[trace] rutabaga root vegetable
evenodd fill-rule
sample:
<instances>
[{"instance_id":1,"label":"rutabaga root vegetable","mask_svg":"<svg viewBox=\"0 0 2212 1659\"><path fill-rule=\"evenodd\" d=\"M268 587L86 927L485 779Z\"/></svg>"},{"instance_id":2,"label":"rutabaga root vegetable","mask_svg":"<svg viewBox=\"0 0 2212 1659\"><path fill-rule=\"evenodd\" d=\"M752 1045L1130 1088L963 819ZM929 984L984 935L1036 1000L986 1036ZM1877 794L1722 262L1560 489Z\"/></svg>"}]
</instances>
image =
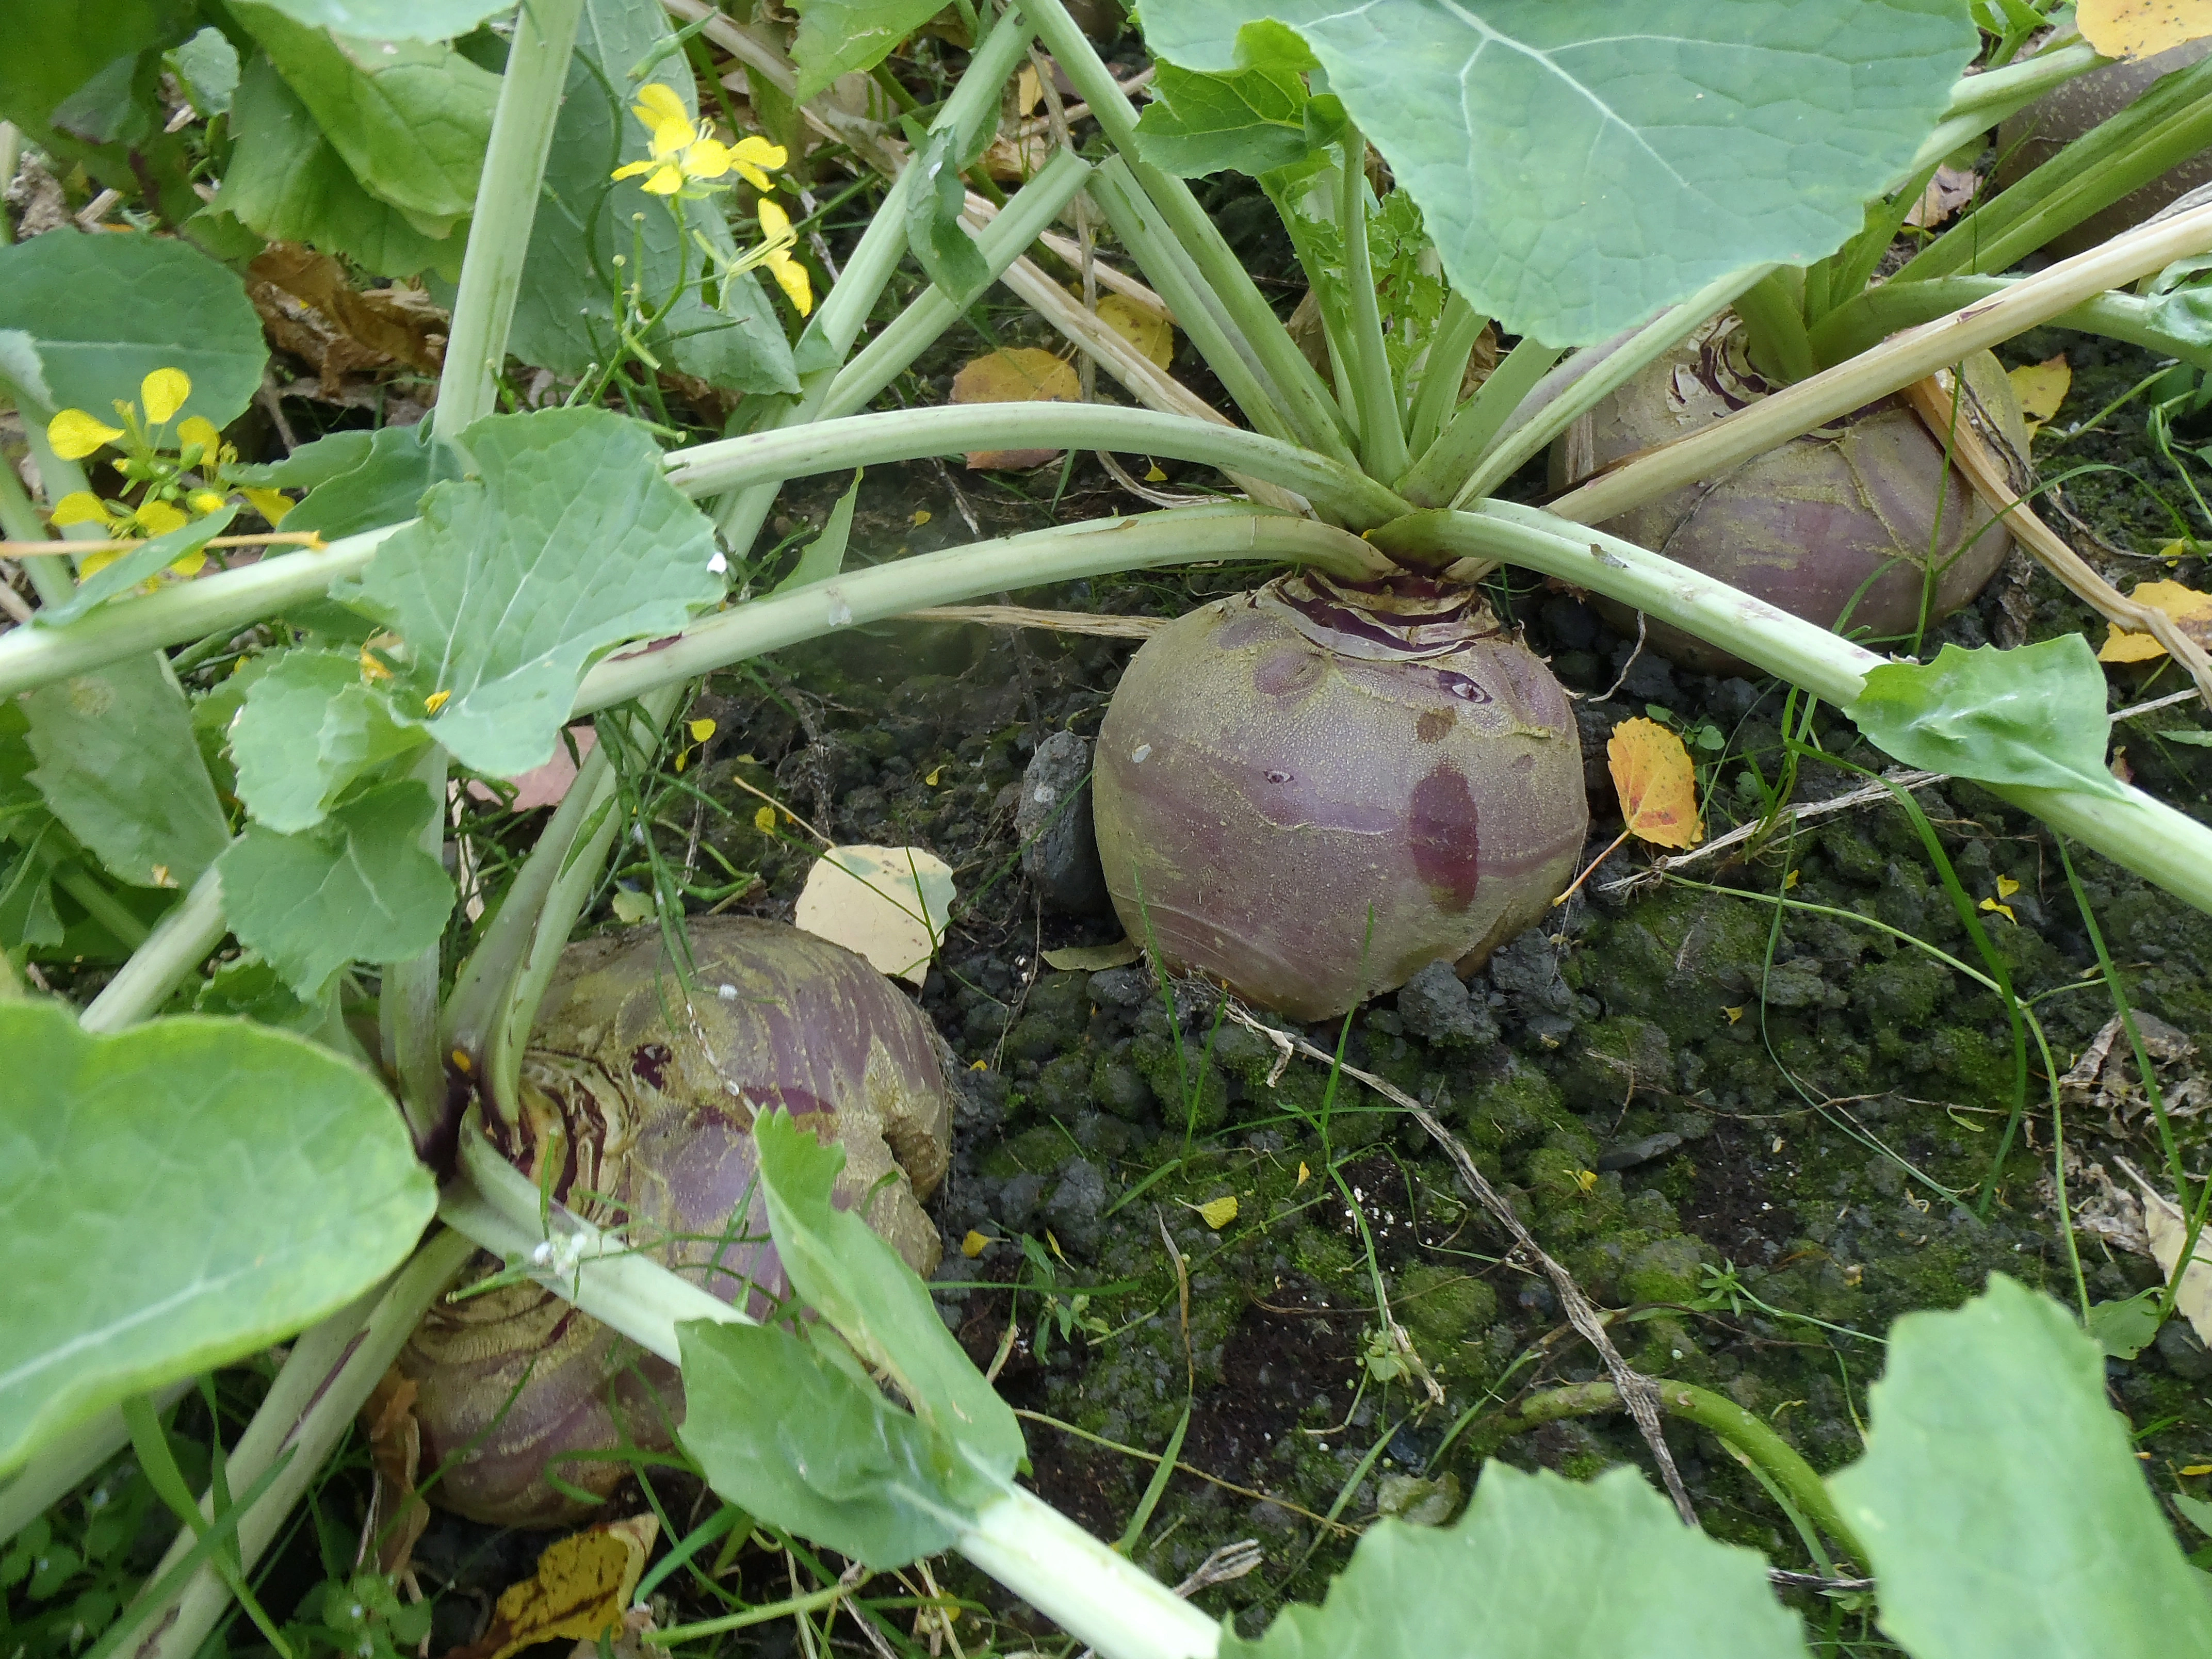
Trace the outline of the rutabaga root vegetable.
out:
<instances>
[{"instance_id":1,"label":"rutabaga root vegetable","mask_svg":"<svg viewBox=\"0 0 2212 1659\"><path fill-rule=\"evenodd\" d=\"M750 1127L755 1110L782 1105L847 1150L838 1193L924 1275L939 1258L939 1238L921 1206L948 1167L951 1098L945 1051L922 1015L884 976L850 951L776 922L727 917L692 922L690 994L653 927L571 945L548 994L522 1073L522 1121L501 1148L556 1199L729 1301L763 1316L789 1288L769 1237ZM528 1281L438 1305L422 1323L398 1364L415 1382L424 1470L456 1458L430 1496L473 1519L516 1525L559 1525L587 1510L550 1480L603 1497L629 1471L627 1463L592 1459L627 1442L649 1452L669 1449L684 1407L676 1370Z\"/></svg>"},{"instance_id":2,"label":"rutabaga root vegetable","mask_svg":"<svg viewBox=\"0 0 2212 1659\"><path fill-rule=\"evenodd\" d=\"M2002 564L2012 542L1957 469L1947 466L1940 441L1903 401L1887 398L1749 461L1718 479L1699 481L1634 508L1601 527L1808 620L1871 641L1910 635L1972 602ZM1686 436L1774 390L1748 363L1744 331L1726 318L1638 374L1567 434L1554 450L1554 471L1561 483L1573 482L1633 453ZM1984 351L1966 358L1962 416L1997 453L2025 459L2028 438L2012 387L1995 359ZM1647 629L1650 645L1673 660L1706 673L1746 672L1745 665L1717 645L1656 621ZM1600 600L1608 620L1634 634L1632 612Z\"/></svg>"},{"instance_id":3,"label":"rutabaga root vegetable","mask_svg":"<svg viewBox=\"0 0 2212 1659\"><path fill-rule=\"evenodd\" d=\"M1115 906L1133 939L1155 944L1167 964L1216 976L1248 1000L1302 1020L1333 1017L1442 958L1465 973L1543 914L1570 878L1588 827L1577 725L1562 689L1538 658L1502 634L1473 592L1413 578L1356 590L1309 574L1288 576L1191 612L1149 640L1128 665L1102 726L1094 778L1097 836Z\"/></svg>"}]
</instances>

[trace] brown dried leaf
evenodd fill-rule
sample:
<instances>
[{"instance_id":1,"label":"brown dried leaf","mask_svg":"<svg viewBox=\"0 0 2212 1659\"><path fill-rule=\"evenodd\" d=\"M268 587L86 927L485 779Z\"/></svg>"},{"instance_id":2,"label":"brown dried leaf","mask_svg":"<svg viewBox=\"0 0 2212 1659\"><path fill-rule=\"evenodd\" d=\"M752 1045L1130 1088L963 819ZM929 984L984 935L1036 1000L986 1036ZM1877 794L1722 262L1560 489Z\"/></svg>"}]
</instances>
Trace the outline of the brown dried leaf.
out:
<instances>
[{"instance_id":1,"label":"brown dried leaf","mask_svg":"<svg viewBox=\"0 0 2212 1659\"><path fill-rule=\"evenodd\" d=\"M1949 220L1973 199L1978 180L1972 169L1964 169L1939 165L1922 196L1905 214L1905 223L1920 228L1931 228Z\"/></svg>"},{"instance_id":2,"label":"brown dried leaf","mask_svg":"<svg viewBox=\"0 0 2212 1659\"><path fill-rule=\"evenodd\" d=\"M375 1477L374 1492L364 1531L363 1557L374 1549L377 1571L394 1577L406 1570L413 1549L430 1520L428 1506L416 1494L421 1452L420 1429L412 1410L418 1386L393 1367L386 1373L363 1406L359 1417L369 1443Z\"/></svg>"},{"instance_id":3,"label":"brown dried leaf","mask_svg":"<svg viewBox=\"0 0 2212 1659\"><path fill-rule=\"evenodd\" d=\"M950 400L956 404L1039 401L1080 401L1080 380L1072 365L1042 348L1006 348L969 361L954 377ZM1061 452L1057 448L969 452L965 463L971 469L1022 470L1042 465L1057 458Z\"/></svg>"},{"instance_id":4,"label":"brown dried leaf","mask_svg":"<svg viewBox=\"0 0 2212 1659\"><path fill-rule=\"evenodd\" d=\"M2212 33L2212 0L2079 0L2075 21L2083 37L2100 54L2124 61L2149 57Z\"/></svg>"},{"instance_id":5,"label":"brown dried leaf","mask_svg":"<svg viewBox=\"0 0 2212 1659\"><path fill-rule=\"evenodd\" d=\"M1679 735L1656 722L1638 716L1616 726L1607 745L1608 763L1630 833L1650 844L1674 848L1692 848L1705 838L1697 809L1695 768Z\"/></svg>"},{"instance_id":6,"label":"brown dried leaf","mask_svg":"<svg viewBox=\"0 0 2212 1659\"><path fill-rule=\"evenodd\" d=\"M325 396L331 395L346 373L402 366L434 374L441 364L449 318L422 290L404 286L356 290L337 259L298 244L273 242L248 266L248 291L276 344L314 366Z\"/></svg>"},{"instance_id":7,"label":"brown dried leaf","mask_svg":"<svg viewBox=\"0 0 2212 1659\"><path fill-rule=\"evenodd\" d=\"M2157 1190L2135 1169L2122 1160L2122 1166L2141 1189L2144 1229L2151 1255L2170 1282L2187 1238L2187 1219L2179 1206ZM2187 1319L2200 1338L2212 1345L2212 1243L2202 1234L2181 1277L2175 1302L2175 1310Z\"/></svg>"},{"instance_id":8,"label":"brown dried leaf","mask_svg":"<svg viewBox=\"0 0 2212 1659\"><path fill-rule=\"evenodd\" d=\"M658 1518L648 1514L589 1528L554 1542L540 1555L534 1576L502 1591L485 1633L474 1644L451 1650L446 1659L505 1659L536 1644L561 1639L595 1643L604 1632L618 1637L624 1632L624 1617L658 1533Z\"/></svg>"},{"instance_id":9,"label":"brown dried leaf","mask_svg":"<svg viewBox=\"0 0 2212 1659\"><path fill-rule=\"evenodd\" d=\"M2212 597L2170 580L2139 582L2129 597L2172 617L2183 633L2212 648ZM2154 660L2166 655L2166 648L2151 634L2129 632L2113 623L2107 640L2098 653L2100 662L2126 663Z\"/></svg>"}]
</instances>

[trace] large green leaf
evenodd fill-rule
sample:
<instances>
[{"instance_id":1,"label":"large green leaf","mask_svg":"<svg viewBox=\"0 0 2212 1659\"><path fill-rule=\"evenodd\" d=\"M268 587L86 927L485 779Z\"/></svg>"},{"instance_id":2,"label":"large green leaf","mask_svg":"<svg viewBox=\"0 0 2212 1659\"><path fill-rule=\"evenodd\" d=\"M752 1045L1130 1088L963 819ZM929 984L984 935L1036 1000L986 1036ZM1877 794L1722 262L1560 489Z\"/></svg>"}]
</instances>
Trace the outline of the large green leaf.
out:
<instances>
[{"instance_id":1,"label":"large green leaf","mask_svg":"<svg viewBox=\"0 0 2212 1659\"><path fill-rule=\"evenodd\" d=\"M1304 77L1315 61L1298 37L1285 29L1264 24L1249 27L1240 38L1242 55L1250 66L1229 75L1199 74L1165 62L1158 64L1154 85L1157 99L1145 106L1139 125L1140 154L1152 164L1182 176L1203 176L1231 168L1256 177L1305 161L1320 144L1335 141L1344 119L1340 101L1333 96L1312 97Z\"/></svg>"},{"instance_id":2,"label":"large green leaf","mask_svg":"<svg viewBox=\"0 0 2212 1659\"><path fill-rule=\"evenodd\" d=\"M680 629L694 610L720 599L723 584L708 566L716 551L710 523L665 478L659 451L645 427L603 410L575 409L487 417L461 434L477 476L434 486L422 499L420 519L385 540L357 583L332 592L397 630L412 654L413 677L402 694L424 710L432 733L466 765L487 774L512 777L550 760L586 666L595 653L623 641Z\"/></svg>"},{"instance_id":3,"label":"large green leaf","mask_svg":"<svg viewBox=\"0 0 2212 1659\"><path fill-rule=\"evenodd\" d=\"M29 720L28 743L40 764L29 776L54 814L120 880L143 887L189 886L216 860L229 840L228 828L192 733L188 702L163 657L151 652L40 687L24 700Z\"/></svg>"},{"instance_id":4,"label":"large green leaf","mask_svg":"<svg viewBox=\"0 0 2212 1659\"><path fill-rule=\"evenodd\" d=\"M387 963L415 956L437 942L455 897L452 878L416 841L433 807L428 792L420 782L403 781L378 786L334 809L313 831L287 835L250 824L222 857L218 866L226 915L240 941L267 958L301 1000L313 1000L337 969L356 960Z\"/></svg>"},{"instance_id":5,"label":"large green leaf","mask_svg":"<svg viewBox=\"0 0 2212 1659\"><path fill-rule=\"evenodd\" d=\"M366 774L419 748L426 740L418 728L395 720L387 697L363 682L359 656L299 650L283 656L249 688L229 736L240 793L256 823L282 833L309 830L322 820L348 787Z\"/></svg>"},{"instance_id":6,"label":"large green leaf","mask_svg":"<svg viewBox=\"0 0 2212 1659\"><path fill-rule=\"evenodd\" d=\"M79 407L106 419L115 399L138 399L143 377L161 367L181 368L193 383L184 412L224 426L245 410L259 387L268 356L258 317L240 277L183 241L134 233L47 234L0 249L0 328L28 336L56 408Z\"/></svg>"},{"instance_id":7,"label":"large green leaf","mask_svg":"<svg viewBox=\"0 0 2212 1659\"><path fill-rule=\"evenodd\" d=\"M2104 764L2109 733L2105 675L2085 639L2069 635L2018 648L1942 647L1933 664L1889 663L1869 671L1865 690L1846 712L1873 742L1905 764L1988 782L2075 790L2116 798L2125 793Z\"/></svg>"},{"instance_id":8,"label":"large green leaf","mask_svg":"<svg viewBox=\"0 0 2212 1659\"><path fill-rule=\"evenodd\" d=\"M1632 1469L1616 1469L1586 1485L1493 1462L1486 1466L1466 1516L1449 1528L1418 1528L1386 1517L1368 1529L1320 1607L1289 1604L1257 1642L1224 1635L1221 1659L1804 1659L1799 1621L1773 1599L1760 1556L1682 1526L1672 1508Z\"/></svg>"},{"instance_id":9,"label":"large green leaf","mask_svg":"<svg viewBox=\"0 0 2212 1659\"><path fill-rule=\"evenodd\" d=\"M362 1070L298 1037L234 1021L192 1017L163 1019L116 1036L90 1037L58 1004L0 1001L0 1252L9 1264L9 1288L0 1298L0 1476L20 1466L40 1444L131 1395L242 1357L285 1337L360 1294L404 1259L434 1213L435 1193L386 1092Z\"/></svg>"},{"instance_id":10,"label":"large green leaf","mask_svg":"<svg viewBox=\"0 0 2212 1659\"><path fill-rule=\"evenodd\" d=\"M1954 1311L1908 1313L1893 1327L1885 1376L1871 1389L1872 1425L1865 1456L1829 1481L1843 1510L1873 1558L1882 1628L1918 1659L2166 1659L2212 1652L2212 1605L2147 1488L2126 1428L2106 1401L2104 1352L2060 1306L1997 1274L1984 1293Z\"/></svg>"},{"instance_id":11,"label":"large green leaf","mask_svg":"<svg viewBox=\"0 0 2212 1659\"><path fill-rule=\"evenodd\" d=\"M399 209L367 191L266 57L257 55L242 74L229 123L236 143L213 206L268 239L302 242L350 258L379 275L401 278L433 267L456 279L465 239L457 232L436 239L422 233Z\"/></svg>"},{"instance_id":12,"label":"large green leaf","mask_svg":"<svg viewBox=\"0 0 2212 1659\"><path fill-rule=\"evenodd\" d=\"M843 1146L818 1140L786 1112L757 1117L754 1127L762 1183L777 1252L799 1297L823 1317L865 1359L890 1376L921 1419L961 1447L973 1463L1000 1480L1011 1476L1026 1454L1018 1420L947 1330L921 1280L854 1210L834 1202L835 1181L846 1163Z\"/></svg>"},{"instance_id":13,"label":"large green leaf","mask_svg":"<svg viewBox=\"0 0 2212 1659\"><path fill-rule=\"evenodd\" d=\"M0 118L11 122L58 160L82 162L104 183L136 193L151 182L167 209L189 212L191 201L183 137L161 131L165 118L161 85L163 52L191 37L201 20L193 0L10 0L4 11L6 32L0 54Z\"/></svg>"},{"instance_id":14,"label":"large green leaf","mask_svg":"<svg viewBox=\"0 0 2212 1659\"><path fill-rule=\"evenodd\" d=\"M466 33L488 19L514 9L516 0L265 0L265 4L305 27L329 29L339 33L380 40L437 41Z\"/></svg>"},{"instance_id":15,"label":"large green leaf","mask_svg":"<svg viewBox=\"0 0 2212 1659\"><path fill-rule=\"evenodd\" d=\"M680 1439L719 1494L759 1518L886 1571L951 1547L963 1522L1002 1490L965 1463L945 1438L890 1402L834 1337L807 1341L785 1329L702 1322L678 1327L687 1409Z\"/></svg>"},{"instance_id":16,"label":"large green leaf","mask_svg":"<svg viewBox=\"0 0 2212 1659\"><path fill-rule=\"evenodd\" d=\"M697 283L707 260L678 227L668 199L647 195L635 179L615 181L613 171L648 154L649 134L630 113L629 71L667 45L670 24L662 9L607 0L586 0L510 335L509 350L525 361L574 377L609 361L619 347L617 292L639 283L650 306L661 305L681 282ZM645 341L649 349L684 372L729 389L750 392L795 392L798 383L784 331L752 272L706 288L689 287ZM720 208L711 203L684 204L685 223L726 258L736 246ZM692 76L664 64L657 73L689 111L696 113Z\"/></svg>"},{"instance_id":17,"label":"large green leaf","mask_svg":"<svg viewBox=\"0 0 2212 1659\"><path fill-rule=\"evenodd\" d=\"M1421 207L1454 287L1504 329L1564 345L1601 339L1730 273L1769 262L1802 264L1826 255L1862 228L1863 203L1892 184L1937 121L1979 38L1959 0L1651 0L1626 9L1616 0L1382 0L1349 8L1328 0L1146 0L1143 26L1154 52L1186 68L1218 72L1240 69L1239 28L1261 19L1278 19L1304 36L1350 114Z\"/></svg>"},{"instance_id":18,"label":"large green leaf","mask_svg":"<svg viewBox=\"0 0 2212 1659\"><path fill-rule=\"evenodd\" d=\"M357 181L373 195L398 209L426 235L444 235L471 211L501 78L448 46L342 37L301 26L269 5L233 0L229 9L252 33Z\"/></svg>"},{"instance_id":19,"label":"large green leaf","mask_svg":"<svg viewBox=\"0 0 2212 1659\"><path fill-rule=\"evenodd\" d=\"M936 0L792 0L801 21L790 51L799 72L794 95L800 103L814 97L845 72L873 69L910 34L945 8Z\"/></svg>"},{"instance_id":20,"label":"large green leaf","mask_svg":"<svg viewBox=\"0 0 2212 1659\"><path fill-rule=\"evenodd\" d=\"M289 528L315 531L331 540L414 518L421 496L433 481L436 452L429 442L429 422L407 426L335 433L301 447L279 462L234 470L240 481L309 492L286 517Z\"/></svg>"}]
</instances>

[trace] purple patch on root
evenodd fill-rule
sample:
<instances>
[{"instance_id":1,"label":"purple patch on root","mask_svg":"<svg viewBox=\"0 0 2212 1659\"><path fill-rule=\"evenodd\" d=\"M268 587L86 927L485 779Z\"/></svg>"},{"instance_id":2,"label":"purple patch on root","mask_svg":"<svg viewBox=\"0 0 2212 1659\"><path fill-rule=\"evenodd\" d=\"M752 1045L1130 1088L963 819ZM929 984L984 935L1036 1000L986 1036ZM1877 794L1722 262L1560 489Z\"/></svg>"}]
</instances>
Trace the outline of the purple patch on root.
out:
<instances>
[{"instance_id":1,"label":"purple patch on root","mask_svg":"<svg viewBox=\"0 0 2212 1659\"><path fill-rule=\"evenodd\" d=\"M1417 875L1432 889L1441 907L1463 912L1474 901L1480 874L1480 853L1477 806L1464 775L1448 763L1434 769L1414 784L1408 812L1407 842Z\"/></svg>"}]
</instances>

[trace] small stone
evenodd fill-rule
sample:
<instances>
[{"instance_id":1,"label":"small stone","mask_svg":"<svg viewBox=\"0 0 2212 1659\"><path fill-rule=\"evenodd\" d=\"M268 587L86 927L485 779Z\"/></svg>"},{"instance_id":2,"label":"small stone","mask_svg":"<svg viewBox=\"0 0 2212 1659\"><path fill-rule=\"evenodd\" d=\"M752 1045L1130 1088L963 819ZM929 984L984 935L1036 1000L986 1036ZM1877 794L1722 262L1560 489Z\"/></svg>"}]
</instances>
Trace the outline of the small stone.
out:
<instances>
[{"instance_id":1,"label":"small stone","mask_svg":"<svg viewBox=\"0 0 2212 1659\"><path fill-rule=\"evenodd\" d=\"M1044 1177L1034 1172L1023 1171L1009 1178L1004 1184L997 1207L998 1218L1010 1231L1024 1231L1036 1214L1044 1190Z\"/></svg>"},{"instance_id":2,"label":"small stone","mask_svg":"<svg viewBox=\"0 0 2212 1659\"><path fill-rule=\"evenodd\" d=\"M1682 1135L1669 1132L1660 1132L1630 1141L1615 1143L1605 1148L1597 1158L1595 1168L1601 1172L1629 1169L1656 1158L1674 1151L1683 1143Z\"/></svg>"},{"instance_id":3,"label":"small stone","mask_svg":"<svg viewBox=\"0 0 2212 1659\"><path fill-rule=\"evenodd\" d=\"M1423 967L1397 993L1397 1013L1407 1032L1428 1041L1454 1046L1470 1045L1495 1040L1498 1030L1486 1006L1477 1004L1449 962L1440 959Z\"/></svg>"},{"instance_id":4,"label":"small stone","mask_svg":"<svg viewBox=\"0 0 2212 1659\"><path fill-rule=\"evenodd\" d=\"M1124 1010L1135 1008L1146 1001L1150 994L1145 970L1140 966L1132 965L1092 974L1087 988L1093 1003Z\"/></svg>"},{"instance_id":5,"label":"small stone","mask_svg":"<svg viewBox=\"0 0 2212 1659\"><path fill-rule=\"evenodd\" d=\"M1387 1474L1378 1481L1376 1502L1379 1512L1415 1527L1443 1526L1458 1509L1462 1495L1462 1485L1455 1474L1447 1472L1432 1480L1404 1474Z\"/></svg>"},{"instance_id":6,"label":"small stone","mask_svg":"<svg viewBox=\"0 0 2212 1659\"><path fill-rule=\"evenodd\" d=\"M1074 1158L1063 1165L1060 1182L1043 1212L1043 1218L1065 1249L1086 1256L1096 1252L1103 1231L1103 1214L1108 1197L1104 1178L1099 1168L1085 1158Z\"/></svg>"},{"instance_id":7,"label":"small stone","mask_svg":"<svg viewBox=\"0 0 2212 1659\"><path fill-rule=\"evenodd\" d=\"M1111 908L1097 847L1091 812L1091 745L1086 738L1065 731L1054 732L1039 744L1023 776L1015 810L1016 830L1023 843L1023 868L1048 909L1072 915L1102 915Z\"/></svg>"},{"instance_id":8,"label":"small stone","mask_svg":"<svg viewBox=\"0 0 2212 1659\"><path fill-rule=\"evenodd\" d=\"M2172 1374L2185 1382L2201 1382L2212 1379L2212 1352L2185 1320L2170 1318L2160 1331L2155 1344L2157 1352Z\"/></svg>"}]
</instances>

